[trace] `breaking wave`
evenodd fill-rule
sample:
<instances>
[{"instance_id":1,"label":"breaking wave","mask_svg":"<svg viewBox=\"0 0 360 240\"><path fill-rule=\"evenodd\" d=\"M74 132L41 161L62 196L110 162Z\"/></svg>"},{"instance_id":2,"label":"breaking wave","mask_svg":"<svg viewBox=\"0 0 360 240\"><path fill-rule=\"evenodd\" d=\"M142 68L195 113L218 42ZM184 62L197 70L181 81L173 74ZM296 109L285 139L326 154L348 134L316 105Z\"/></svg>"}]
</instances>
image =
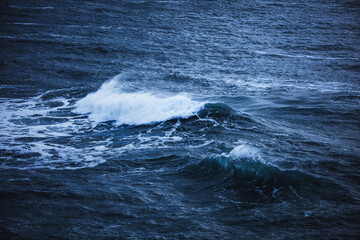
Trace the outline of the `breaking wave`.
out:
<instances>
[{"instance_id":1,"label":"breaking wave","mask_svg":"<svg viewBox=\"0 0 360 240\"><path fill-rule=\"evenodd\" d=\"M75 105L75 112L82 114L89 114L89 118L96 122L115 121L117 125L121 125L125 124L130 125L134 125L147 124L164 121L176 118L188 118L196 114L199 110L203 108L206 103L192 100L188 97L186 95L180 94L173 96L161 96L147 92L125 92L117 80L119 77L115 77L102 85L98 91L89 94L84 98L78 101Z\"/></svg>"}]
</instances>

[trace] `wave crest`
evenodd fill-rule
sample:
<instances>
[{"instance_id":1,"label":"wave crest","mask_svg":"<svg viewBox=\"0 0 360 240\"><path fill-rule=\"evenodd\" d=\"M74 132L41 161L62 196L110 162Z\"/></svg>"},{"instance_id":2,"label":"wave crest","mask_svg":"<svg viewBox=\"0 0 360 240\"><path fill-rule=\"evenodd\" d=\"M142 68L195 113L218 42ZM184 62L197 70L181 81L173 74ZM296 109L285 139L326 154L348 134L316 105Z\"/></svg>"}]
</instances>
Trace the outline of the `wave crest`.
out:
<instances>
[{"instance_id":1,"label":"wave crest","mask_svg":"<svg viewBox=\"0 0 360 240\"><path fill-rule=\"evenodd\" d=\"M181 94L173 96L160 96L147 92L125 92L118 82L116 77L108 82L104 83L98 91L89 94L84 98L78 101L75 105L75 112L82 114L89 114L90 119L96 122L115 121L117 125L121 125L125 124L130 125L149 124L155 122L159 122L177 118L188 118L196 114L205 104L205 103L194 101L186 96Z\"/></svg>"},{"instance_id":2,"label":"wave crest","mask_svg":"<svg viewBox=\"0 0 360 240\"><path fill-rule=\"evenodd\" d=\"M183 171L184 175L195 176L198 181L204 181L209 183L213 189L217 191L228 190L236 195L237 200L249 202L259 202L280 199L288 199L291 195L294 199L311 198L322 185L324 181L306 173L296 170L282 170L276 166L266 162L261 156L260 151L256 148L243 144L235 147L228 153L202 159L196 163L188 165ZM326 181L325 184L331 184Z\"/></svg>"}]
</instances>

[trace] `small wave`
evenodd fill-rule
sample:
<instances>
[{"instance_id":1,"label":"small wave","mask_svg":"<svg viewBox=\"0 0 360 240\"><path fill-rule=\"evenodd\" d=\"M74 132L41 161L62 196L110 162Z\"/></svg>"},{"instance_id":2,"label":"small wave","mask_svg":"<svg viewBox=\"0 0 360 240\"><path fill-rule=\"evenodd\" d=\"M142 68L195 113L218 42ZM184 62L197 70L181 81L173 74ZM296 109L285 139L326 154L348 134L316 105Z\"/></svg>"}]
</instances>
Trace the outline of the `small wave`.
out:
<instances>
[{"instance_id":1,"label":"small wave","mask_svg":"<svg viewBox=\"0 0 360 240\"><path fill-rule=\"evenodd\" d=\"M215 156L206 158L200 161L195 164L191 164L184 169L185 175L195 176L200 180L208 182L216 189L225 189L235 193L239 199L252 202L273 200L291 196L295 199L301 199L312 194L311 190L316 188L321 184L321 180L313 176L297 170L282 170L276 166L267 162L262 158L260 150L254 147L244 144L232 148L230 152Z\"/></svg>"},{"instance_id":2,"label":"small wave","mask_svg":"<svg viewBox=\"0 0 360 240\"><path fill-rule=\"evenodd\" d=\"M287 54L276 52L257 51L255 51L256 54L270 56L277 57L296 58L304 58L316 60L358 60L357 58L351 57L335 57L321 56L302 54Z\"/></svg>"},{"instance_id":3,"label":"small wave","mask_svg":"<svg viewBox=\"0 0 360 240\"><path fill-rule=\"evenodd\" d=\"M230 117L232 115L236 114L236 111L227 105L223 103L206 103L203 108L199 111L199 116L205 117L216 118Z\"/></svg>"},{"instance_id":4,"label":"small wave","mask_svg":"<svg viewBox=\"0 0 360 240\"><path fill-rule=\"evenodd\" d=\"M20 22L16 22L14 23L7 23L10 24L17 25L32 26L37 26L40 24L34 23Z\"/></svg>"},{"instance_id":5,"label":"small wave","mask_svg":"<svg viewBox=\"0 0 360 240\"><path fill-rule=\"evenodd\" d=\"M96 122L115 121L117 125L124 125L122 124L133 125L148 124L156 122L160 122L177 118L188 118L196 114L201 109L202 109L206 103L194 101L185 95L180 94L173 96L159 96L155 94L147 92L125 92L118 81L119 77L118 75L109 81L103 84L97 92L88 94L86 97L78 101L75 105L75 112L82 114L89 114L90 119Z\"/></svg>"},{"instance_id":6,"label":"small wave","mask_svg":"<svg viewBox=\"0 0 360 240\"><path fill-rule=\"evenodd\" d=\"M54 7L50 6L39 7L23 6L13 5L8 6L11 8L18 9L26 9L41 10L54 9Z\"/></svg>"},{"instance_id":7,"label":"small wave","mask_svg":"<svg viewBox=\"0 0 360 240\"><path fill-rule=\"evenodd\" d=\"M0 38L9 39L14 39L17 37L9 36L0 36Z\"/></svg>"}]
</instances>

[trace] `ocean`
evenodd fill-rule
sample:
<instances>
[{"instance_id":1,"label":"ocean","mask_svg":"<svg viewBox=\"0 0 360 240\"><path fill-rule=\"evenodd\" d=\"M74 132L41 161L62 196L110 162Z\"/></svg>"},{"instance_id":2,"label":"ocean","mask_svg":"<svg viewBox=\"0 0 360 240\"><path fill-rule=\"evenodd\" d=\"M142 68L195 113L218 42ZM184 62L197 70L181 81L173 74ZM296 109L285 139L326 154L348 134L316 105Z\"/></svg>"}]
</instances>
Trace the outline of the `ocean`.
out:
<instances>
[{"instance_id":1,"label":"ocean","mask_svg":"<svg viewBox=\"0 0 360 240\"><path fill-rule=\"evenodd\" d=\"M3 0L0 6L0 239L360 239L360 2L355 0L279 0L95 0L87 1Z\"/></svg>"}]
</instances>

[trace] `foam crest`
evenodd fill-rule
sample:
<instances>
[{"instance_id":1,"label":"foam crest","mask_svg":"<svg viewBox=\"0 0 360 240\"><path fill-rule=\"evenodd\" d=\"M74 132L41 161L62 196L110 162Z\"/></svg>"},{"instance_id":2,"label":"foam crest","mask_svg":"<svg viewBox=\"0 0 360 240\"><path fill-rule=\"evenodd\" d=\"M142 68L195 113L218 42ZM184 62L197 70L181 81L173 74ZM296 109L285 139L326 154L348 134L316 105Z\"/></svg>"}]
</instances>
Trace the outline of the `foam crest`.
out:
<instances>
[{"instance_id":1,"label":"foam crest","mask_svg":"<svg viewBox=\"0 0 360 240\"><path fill-rule=\"evenodd\" d=\"M230 152L229 156L233 158L252 158L250 159L257 158L259 155L259 150L253 147L248 145L243 144L238 146L237 146L233 148L234 149Z\"/></svg>"},{"instance_id":2,"label":"foam crest","mask_svg":"<svg viewBox=\"0 0 360 240\"><path fill-rule=\"evenodd\" d=\"M194 101L184 95L166 96L167 97L160 96L147 92L125 92L118 82L118 77L116 77L110 81L103 84L99 90L94 93L89 94L75 104L75 112L82 114L89 114L89 118L95 122L114 121L119 125L125 124L132 125L146 124L164 121L176 118L187 118L197 113L205 104L200 102Z\"/></svg>"}]
</instances>

